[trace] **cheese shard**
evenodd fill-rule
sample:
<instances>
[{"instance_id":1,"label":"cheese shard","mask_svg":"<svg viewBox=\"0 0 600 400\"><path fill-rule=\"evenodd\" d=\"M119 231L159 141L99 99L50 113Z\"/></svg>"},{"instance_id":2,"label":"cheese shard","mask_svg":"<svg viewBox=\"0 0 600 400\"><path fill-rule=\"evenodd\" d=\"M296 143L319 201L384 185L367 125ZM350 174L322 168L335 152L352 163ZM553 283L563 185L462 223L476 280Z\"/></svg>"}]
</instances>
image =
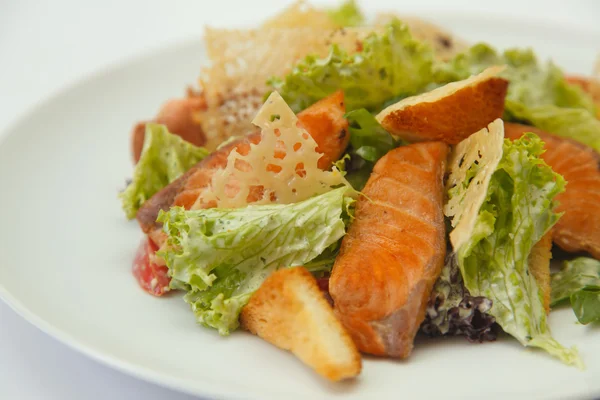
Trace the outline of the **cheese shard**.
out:
<instances>
[{"instance_id":1,"label":"cheese shard","mask_svg":"<svg viewBox=\"0 0 600 400\"><path fill-rule=\"evenodd\" d=\"M231 136L244 135L252 130L251 119L261 107L264 94L270 91L266 81L273 76L284 76L294 67L295 63L310 54L324 58L329 52L332 44L336 44L349 53L355 53L362 48L362 42L370 33L378 31L382 27L362 27L339 29L328 29L311 26L292 26L288 28L278 28L267 26L258 29L248 30L231 30L207 28L205 32L205 43L210 64L202 69L200 83L207 102L207 109L195 114L195 119L201 124L207 140L204 146L211 150Z\"/></svg>"},{"instance_id":2,"label":"cheese shard","mask_svg":"<svg viewBox=\"0 0 600 400\"><path fill-rule=\"evenodd\" d=\"M451 153L448 164L449 175L446 185L449 199L444 207L444 214L451 219L453 229L450 235L450 240L455 251L468 241L472 234L479 211L486 198L490 181L503 155L504 125L502 119L497 119L484 128L473 134L456 145Z\"/></svg>"},{"instance_id":3,"label":"cheese shard","mask_svg":"<svg viewBox=\"0 0 600 400\"><path fill-rule=\"evenodd\" d=\"M273 92L267 100L252 122L262 130L261 139L258 144L251 144L249 151L243 155L236 149L229 154L226 166L214 174L210 185L198 198L192 209L212 207L227 208L237 208L246 206L250 202L257 204L266 204L271 203L286 204L295 203L326 192L335 187L346 185L350 187L341 172L335 167L330 171L324 171L317 166L322 154L316 151L317 143L305 129L299 126L297 117L277 92Z\"/></svg>"}]
</instances>

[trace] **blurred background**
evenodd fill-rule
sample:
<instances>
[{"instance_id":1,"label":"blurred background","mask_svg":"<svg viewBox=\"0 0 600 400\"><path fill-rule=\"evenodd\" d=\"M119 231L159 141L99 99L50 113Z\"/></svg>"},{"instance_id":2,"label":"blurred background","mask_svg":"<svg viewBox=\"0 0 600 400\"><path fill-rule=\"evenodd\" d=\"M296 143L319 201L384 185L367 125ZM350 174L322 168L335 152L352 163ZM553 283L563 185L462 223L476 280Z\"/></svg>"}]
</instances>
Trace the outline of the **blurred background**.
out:
<instances>
[{"instance_id":1,"label":"blurred background","mask_svg":"<svg viewBox=\"0 0 600 400\"><path fill-rule=\"evenodd\" d=\"M50 2L27 0L0 0L0 127L0 136L8 125L40 102L73 83L132 58L183 42L200 41L205 24L223 27L248 27L261 21L285 7L292 1L274 0L235 1L181 0L152 1L146 0L115 0L93 1L57 0ZM45 335L19 317L0 301L0 399L160 399L181 400L194 398L132 378L94 362ZM541 24L554 26L558 34L563 31L579 31L579 37L585 38L585 32L600 30L600 2L592 0L567 1L457 1L430 0L408 1L364 0L359 2L365 11L393 9L405 14L415 14L434 21L444 14L453 14L455 23L450 28L466 35L477 35L481 29L481 40L485 40L485 21L489 18L506 18L506 44L523 45L510 31L517 24ZM583 57L589 71L572 71L580 73L590 72L592 62L599 54L580 54L574 42L572 54L564 54L556 62L568 69L572 58ZM543 57L551 54L552 43L540 37ZM478 24L463 25L461 16L477 15ZM185 86L195 80L195 76L182 77L181 95ZM337 1L315 1L316 4L335 4Z\"/></svg>"}]
</instances>

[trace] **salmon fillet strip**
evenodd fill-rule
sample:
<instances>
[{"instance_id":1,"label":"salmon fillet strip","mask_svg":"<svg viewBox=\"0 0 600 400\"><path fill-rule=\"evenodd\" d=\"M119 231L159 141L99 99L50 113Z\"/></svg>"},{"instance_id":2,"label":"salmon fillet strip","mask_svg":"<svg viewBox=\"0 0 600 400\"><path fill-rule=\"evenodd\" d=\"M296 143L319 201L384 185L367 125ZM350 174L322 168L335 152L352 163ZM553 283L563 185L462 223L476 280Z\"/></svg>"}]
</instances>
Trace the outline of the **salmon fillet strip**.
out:
<instances>
[{"instance_id":1,"label":"salmon fillet strip","mask_svg":"<svg viewBox=\"0 0 600 400\"><path fill-rule=\"evenodd\" d=\"M183 175L164 188L143 204L139 210L136 217L141 228L155 243L160 244L163 239L160 231L161 225L155 221L160 210L167 210L173 206L179 206L190 209L202 192L208 187L215 172L226 166L229 153L235 149L242 155L248 154L250 150L250 144L257 144L262 140L260 131L255 131L218 149L194 166ZM302 127L308 131L317 144L316 151L323 154L317 163L320 169L330 169L333 162L340 158L347 146L350 138L347 121L344 117L345 109L343 92L339 91L312 105L298 114L298 120ZM262 196L262 191L250 192L249 201L254 201Z\"/></svg>"},{"instance_id":2,"label":"salmon fillet strip","mask_svg":"<svg viewBox=\"0 0 600 400\"><path fill-rule=\"evenodd\" d=\"M566 190L555 198L560 203L556 211L564 213L553 229L553 241L564 250L570 252L587 251L595 258L600 260L600 154L588 147L574 141L551 134L530 126L509 123L505 123L505 137L514 140L518 139L526 132L532 132L538 135L545 143L544 147L545 151L540 157L556 172L562 175L567 182Z\"/></svg>"},{"instance_id":3,"label":"salmon fillet strip","mask_svg":"<svg viewBox=\"0 0 600 400\"><path fill-rule=\"evenodd\" d=\"M449 146L441 142L424 142L401 147L391 151L378 161L363 191L364 195L357 202L355 218L342 242L340 253L335 262L329 286L336 314L345 326L362 352L404 358L408 357L412 351L414 338L425 316L425 310L432 288L442 269L446 247L444 218L442 210L444 195L443 179Z\"/></svg>"}]
</instances>

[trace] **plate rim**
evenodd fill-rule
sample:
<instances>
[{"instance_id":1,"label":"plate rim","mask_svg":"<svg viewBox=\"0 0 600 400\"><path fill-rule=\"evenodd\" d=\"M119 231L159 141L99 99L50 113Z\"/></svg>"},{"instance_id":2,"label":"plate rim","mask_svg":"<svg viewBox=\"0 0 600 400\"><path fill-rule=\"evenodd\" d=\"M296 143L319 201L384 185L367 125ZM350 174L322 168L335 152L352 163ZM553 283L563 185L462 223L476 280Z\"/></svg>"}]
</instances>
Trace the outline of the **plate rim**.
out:
<instances>
[{"instance_id":1,"label":"plate rim","mask_svg":"<svg viewBox=\"0 0 600 400\"><path fill-rule=\"evenodd\" d=\"M257 393L243 394L236 390L239 386L232 386L216 383L206 380L193 384L187 379L159 372L142 364L126 360L115 355L107 354L55 325L37 314L21 302L18 297L9 290L0 281L0 300L7 304L9 308L31 325L67 347L105 366L145 382L196 396L207 396L235 398L253 398ZM200 51L205 51L206 47L203 42L204 34L175 41L120 58L86 73L41 97L11 118L0 132L0 146L4 145L11 138L19 134L19 127L39 109L83 86L98 79L105 78L127 68L132 64L140 63L161 53L172 51L198 43ZM532 18L475 12L438 11L434 12L424 10L420 12L412 12L403 15L420 17L429 20L442 19L461 20L467 22L475 19L499 22L506 22L507 18L514 23L526 23L532 29L559 29L573 35L590 36L600 44L600 25L595 29L590 26L581 26L568 22L559 22L537 17ZM576 396L600 395L600 386L598 392L581 390L572 393ZM250 28L256 25L237 24L227 28L240 29ZM282 393L265 390L260 395L282 395ZM600 61L600 45L598 45L598 58ZM199 74L202 65L198 65ZM373 10L367 14L379 11Z\"/></svg>"}]
</instances>

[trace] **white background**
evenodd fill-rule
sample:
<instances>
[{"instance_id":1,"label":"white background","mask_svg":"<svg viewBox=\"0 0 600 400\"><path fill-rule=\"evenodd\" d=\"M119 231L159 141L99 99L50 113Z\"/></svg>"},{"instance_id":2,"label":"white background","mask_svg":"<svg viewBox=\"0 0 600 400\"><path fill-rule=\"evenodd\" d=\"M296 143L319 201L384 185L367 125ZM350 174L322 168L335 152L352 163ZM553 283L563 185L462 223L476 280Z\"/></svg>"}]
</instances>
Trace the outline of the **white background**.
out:
<instances>
[{"instance_id":1,"label":"white background","mask_svg":"<svg viewBox=\"0 0 600 400\"><path fill-rule=\"evenodd\" d=\"M40 102L66 86L93 73L132 57L201 35L205 23L217 26L248 25L281 8L284 2L271 0L236 1L230 0L208 1L204 0L128 1L107 0L92 2L62 0L49 2L22 0L0 0L0 132ZM194 398L129 377L90 360L42 333L18 316L0 301L0 399L160 399L181 400ZM492 1L420 1L416 2L406 1L368 1L383 7L402 4L403 12L418 12L426 16L429 11L486 12L507 16L507 29L511 29L509 17L540 19L575 28L596 27L600 18L600 2L588 1ZM182 82L182 89L188 82L186 77Z\"/></svg>"}]
</instances>

